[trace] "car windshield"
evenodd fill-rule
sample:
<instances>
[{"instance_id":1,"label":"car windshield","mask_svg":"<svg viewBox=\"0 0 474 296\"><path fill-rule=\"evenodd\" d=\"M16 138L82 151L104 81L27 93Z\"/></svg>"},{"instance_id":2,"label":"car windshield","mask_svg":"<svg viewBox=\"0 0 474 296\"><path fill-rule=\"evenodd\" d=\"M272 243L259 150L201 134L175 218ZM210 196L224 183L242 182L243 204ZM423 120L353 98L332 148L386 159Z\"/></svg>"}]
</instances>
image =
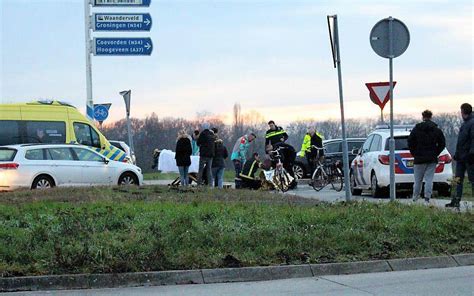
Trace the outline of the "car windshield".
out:
<instances>
[{"instance_id":1,"label":"car windshield","mask_svg":"<svg viewBox=\"0 0 474 296\"><path fill-rule=\"evenodd\" d=\"M0 161L12 161L14 158L16 154L17 150L9 148L0 148Z\"/></svg>"},{"instance_id":2,"label":"car windshield","mask_svg":"<svg viewBox=\"0 0 474 296\"><path fill-rule=\"evenodd\" d=\"M408 140L408 136L404 136L402 137L395 137L395 150L409 150L407 140ZM386 141L385 150L388 151L389 149L389 139L390 141L389 137Z\"/></svg>"}]
</instances>

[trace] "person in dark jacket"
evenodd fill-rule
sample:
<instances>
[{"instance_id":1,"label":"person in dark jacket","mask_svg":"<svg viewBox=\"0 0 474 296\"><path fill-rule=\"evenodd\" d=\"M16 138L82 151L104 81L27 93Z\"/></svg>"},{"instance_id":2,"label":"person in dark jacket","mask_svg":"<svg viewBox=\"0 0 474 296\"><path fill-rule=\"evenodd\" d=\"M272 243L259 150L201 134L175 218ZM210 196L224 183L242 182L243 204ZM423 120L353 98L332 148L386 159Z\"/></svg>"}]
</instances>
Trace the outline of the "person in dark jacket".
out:
<instances>
[{"instance_id":1,"label":"person in dark jacket","mask_svg":"<svg viewBox=\"0 0 474 296\"><path fill-rule=\"evenodd\" d=\"M288 139L288 135L285 130L281 127L276 126L275 122L271 119L268 123L270 129L266 131L265 140L265 147L267 147L270 143L273 147L276 143L282 142L284 142Z\"/></svg>"},{"instance_id":2,"label":"person in dark jacket","mask_svg":"<svg viewBox=\"0 0 474 296\"><path fill-rule=\"evenodd\" d=\"M412 130L408 139L408 146L411 153L414 158L414 174L413 197L413 201L417 201L421 193L423 181L425 181L425 185L424 194L425 202L429 202L432 194L433 182L436 167L438 163L438 157L445 148L445 138L443 133L432 120L432 112L428 110L422 111L422 122L417 124Z\"/></svg>"},{"instance_id":3,"label":"person in dark jacket","mask_svg":"<svg viewBox=\"0 0 474 296\"><path fill-rule=\"evenodd\" d=\"M215 147L215 152L212 163L212 169L213 183L214 187L223 188L223 184L225 165L225 161L228 157L228 153L227 149L223 143L223 140L217 137L218 129L213 127L212 130L216 136Z\"/></svg>"},{"instance_id":4,"label":"person in dark jacket","mask_svg":"<svg viewBox=\"0 0 474 296\"><path fill-rule=\"evenodd\" d=\"M206 121L202 125L203 131L199 135L197 140L197 144L199 147L199 154L200 158L199 163L198 180L198 184L203 185L203 177L204 169L206 170L207 182L208 186L212 186L212 162L215 152L215 136L213 132L209 129L210 125Z\"/></svg>"},{"instance_id":5,"label":"person in dark jacket","mask_svg":"<svg viewBox=\"0 0 474 296\"><path fill-rule=\"evenodd\" d=\"M189 185L188 178L188 174L189 166L191 165L191 161L192 149L190 137L186 133L183 129L182 131L178 132L178 135L175 152L176 151L175 157L178 168L180 175L180 181L182 186L186 186Z\"/></svg>"},{"instance_id":6,"label":"person in dark jacket","mask_svg":"<svg viewBox=\"0 0 474 296\"><path fill-rule=\"evenodd\" d=\"M464 177L467 171L469 181L471 182L472 189L472 193L474 196L474 116L472 112L472 106L467 103L461 104L461 114L464 121L459 131L454 160L456 161L455 174L457 182L456 195L452 199L450 203L446 204L446 207L459 207L463 191Z\"/></svg>"},{"instance_id":7,"label":"person in dark jacket","mask_svg":"<svg viewBox=\"0 0 474 296\"><path fill-rule=\"evenodd\" d=\"M259 154L258 153L254 153L252 157L253 158L248 159L245 163L240 174L241 180L242 178L241 184L241 188L254 189L256 190L260 188L262 184L259 178L255 176L255 175L257 171L260 167L261 166Z\"/></svg>"}]
</instances>

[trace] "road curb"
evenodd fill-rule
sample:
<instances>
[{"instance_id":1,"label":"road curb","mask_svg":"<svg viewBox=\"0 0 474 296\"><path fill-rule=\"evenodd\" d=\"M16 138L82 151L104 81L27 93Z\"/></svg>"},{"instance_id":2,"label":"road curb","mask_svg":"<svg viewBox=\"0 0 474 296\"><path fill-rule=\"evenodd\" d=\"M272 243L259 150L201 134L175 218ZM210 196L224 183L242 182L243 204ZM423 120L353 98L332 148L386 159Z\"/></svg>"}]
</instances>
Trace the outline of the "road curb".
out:
<instances>
[{"instance_id":1,"label":"road curb","mask_svg":"<svg viewBox=\"0 0 474 296\"><path fill-rule=\"evenodd\" d=\"M379 272L383 272L437 268L443 268L474 265L474 253L470 254L461 254L449 256L425 257L401 259L336 263L293 265L211 269L126 273L116 274L81 274L21 277L6 277L0 278L0 292L27 291L50 290L115 288L124 287L168 285L195 284L202 284L234 282L259 281L320 276Z\"/></svg>"}]
</instances>

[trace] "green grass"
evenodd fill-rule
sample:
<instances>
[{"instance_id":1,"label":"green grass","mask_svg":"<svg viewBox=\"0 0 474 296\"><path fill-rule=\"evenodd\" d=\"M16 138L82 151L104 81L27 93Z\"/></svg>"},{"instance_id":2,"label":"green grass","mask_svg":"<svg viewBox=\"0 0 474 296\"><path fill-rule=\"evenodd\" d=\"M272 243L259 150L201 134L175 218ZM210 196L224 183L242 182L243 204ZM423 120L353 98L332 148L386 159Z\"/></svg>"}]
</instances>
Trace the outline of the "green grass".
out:
<instances>
[{"instance_id":1,"label":"green grass","mask_svg":"<svg viewBox=\"0 0 474 296\"><path fill-rule=\"evenodd\" d=\"M144 173L144 179L147 180L173 180L179 177L179 173L168 173L155 172L151 173ZM235 172L232 170L228 169L224 171L224 181L227 182L234 182Z\"/></svg>"},{"instance_id":2,"label":"green grass","mask_svg":"<svg viewBox=\"0 0 474 296\"><path fill-rule=\"evenodd\" d=\"M94 188L56 189L45 191L22 191L0 194L0 275L5 276L80 273L126 272L307 263L336 262L474 252L474 214L445 211L423 206L408 206L400 204L348 203L328 204L292 196L260 192L199 189L183 192L160 186L152 186L144 188Z\"/></svg>"}]
</instances>

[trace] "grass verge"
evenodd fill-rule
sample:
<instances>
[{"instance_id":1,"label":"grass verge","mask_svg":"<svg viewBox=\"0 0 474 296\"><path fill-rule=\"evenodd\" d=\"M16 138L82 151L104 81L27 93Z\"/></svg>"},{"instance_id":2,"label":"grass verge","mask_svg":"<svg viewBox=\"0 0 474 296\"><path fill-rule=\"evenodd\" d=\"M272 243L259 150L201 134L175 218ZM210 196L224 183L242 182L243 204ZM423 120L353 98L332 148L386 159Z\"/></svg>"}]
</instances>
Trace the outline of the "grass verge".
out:
<instances>
[{"instance_id":1,"label":"grass verge","mask_svg":"<svg viewBox=\"0 0 474 296\"><path fill-rule=\"evenodd\" d=\"M94 188L56 189L45 191L23 191L0 194L0 275L7 276L82 273L126 272L309 263L336 262L438 255L470 252L474 252L474 214L470 212L462 214L423 206L408 206L400 204L350 203L327 204L301 198L262 192L199 189L193 192L169 191L166 187L154 186L145 188Z\"/></svg>"}]
</instances>

